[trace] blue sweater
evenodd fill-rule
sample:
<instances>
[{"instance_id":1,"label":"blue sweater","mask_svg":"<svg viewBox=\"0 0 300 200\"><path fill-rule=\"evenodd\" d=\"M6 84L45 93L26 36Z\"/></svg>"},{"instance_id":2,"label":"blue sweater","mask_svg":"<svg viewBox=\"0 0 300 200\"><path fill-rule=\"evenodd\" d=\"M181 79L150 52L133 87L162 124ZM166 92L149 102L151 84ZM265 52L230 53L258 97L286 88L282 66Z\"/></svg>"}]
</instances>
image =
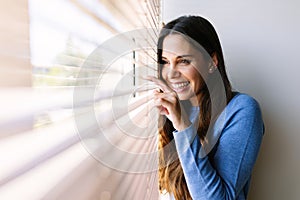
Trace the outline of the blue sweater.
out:
<instances>
[{"instance_id":1,"label":"blue sweater","mask_svg":"<svg viewBox=\"0 0 300 200\"><path fill-rule=\"evenodd\" d=\"M189 191L194 200L229 200L233 199L242 200L247 198L249 186L252 170L256 160L261 143L264 131L264 127L260 109L258 103L251 97L245 94L237 93L229 103L218 118L208 136L208 143L211 145L202 146L196 132L195 121L199 112L199 108L194 107L187 111L193 124L185 130L179 132L175 130L173 133L177 150Z\"/></svg>"}]
</instances>

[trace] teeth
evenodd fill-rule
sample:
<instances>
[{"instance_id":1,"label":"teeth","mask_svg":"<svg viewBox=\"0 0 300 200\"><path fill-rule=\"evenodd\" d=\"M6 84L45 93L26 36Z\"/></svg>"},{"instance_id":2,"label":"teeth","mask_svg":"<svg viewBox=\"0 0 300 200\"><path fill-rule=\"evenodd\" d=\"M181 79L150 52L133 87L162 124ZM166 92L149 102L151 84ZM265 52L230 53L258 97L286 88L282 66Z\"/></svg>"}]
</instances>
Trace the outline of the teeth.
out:
<instances>
[{"instance_id":1,"label":"teeth","mask_svg":"<svg viewBox=\"0 0 300 200\"><path fill-rule=\"evenodd\" d=\"M182 88L188 85L190 83L188 82L184 82L182 83L176 84L172 84L173 88L175 89Z\"/></svg>"}]
</instances>

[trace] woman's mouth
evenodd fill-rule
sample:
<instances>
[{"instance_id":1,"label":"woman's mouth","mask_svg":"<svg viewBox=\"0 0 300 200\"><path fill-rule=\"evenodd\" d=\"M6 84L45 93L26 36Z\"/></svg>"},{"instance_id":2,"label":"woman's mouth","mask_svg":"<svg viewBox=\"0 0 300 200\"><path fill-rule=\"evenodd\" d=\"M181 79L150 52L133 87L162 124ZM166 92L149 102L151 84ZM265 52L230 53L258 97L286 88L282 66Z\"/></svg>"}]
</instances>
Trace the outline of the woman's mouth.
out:
<instances>
[{"instance_id":1,"label":"woman's mouth","mask_svg":"<svg viewBox=\"0 0 300 200\"><path fill-rule=\"evenodd\" d=\"M177 92L181 92L187 88L189 86L190 82L188 81L184 82L176 83L170 83L171 88L175 91Z\"/></svg>"}]
</instances>

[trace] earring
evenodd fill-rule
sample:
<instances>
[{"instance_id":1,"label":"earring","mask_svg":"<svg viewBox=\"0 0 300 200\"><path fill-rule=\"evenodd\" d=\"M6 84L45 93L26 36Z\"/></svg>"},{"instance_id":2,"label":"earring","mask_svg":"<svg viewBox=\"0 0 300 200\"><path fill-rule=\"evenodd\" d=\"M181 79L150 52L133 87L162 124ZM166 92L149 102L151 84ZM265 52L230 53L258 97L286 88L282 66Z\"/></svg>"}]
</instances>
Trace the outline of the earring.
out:
<instances>
[{"instance_id":1,"label":"earring","mask_svg":"<svg viewBox=\"0 0 300 200\"><path fill-rule=\"evenodd\" d=\"M209 73L213 73L217 68L217 66L213 65L209 68Z\"/></svg>"}]
</instances>

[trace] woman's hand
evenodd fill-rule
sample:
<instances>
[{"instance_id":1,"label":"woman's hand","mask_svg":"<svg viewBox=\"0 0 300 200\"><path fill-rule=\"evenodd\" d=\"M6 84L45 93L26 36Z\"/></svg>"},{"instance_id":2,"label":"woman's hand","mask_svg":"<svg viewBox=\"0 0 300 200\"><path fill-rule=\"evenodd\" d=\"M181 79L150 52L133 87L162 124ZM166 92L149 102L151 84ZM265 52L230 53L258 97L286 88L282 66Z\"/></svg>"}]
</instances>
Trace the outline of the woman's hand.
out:
<instances>
[{"instance_id":1,"label":"woman's hand","mask_svg":"<svg viewBox=\"0 0 300 200\"><path fill-rule=\"evenodd\" d=\"M185 111L181 105L177 93L174 91L161 80L156 78L152 76L148 76L146 79L151 81L157 85L160 89L160 91L155 89L154 94L154 105L158 108L161 115L165 115L172 122L173 126L177 131L181 131L185 129L191 125L191 123Z\"/></svg>"}]
</instances>

